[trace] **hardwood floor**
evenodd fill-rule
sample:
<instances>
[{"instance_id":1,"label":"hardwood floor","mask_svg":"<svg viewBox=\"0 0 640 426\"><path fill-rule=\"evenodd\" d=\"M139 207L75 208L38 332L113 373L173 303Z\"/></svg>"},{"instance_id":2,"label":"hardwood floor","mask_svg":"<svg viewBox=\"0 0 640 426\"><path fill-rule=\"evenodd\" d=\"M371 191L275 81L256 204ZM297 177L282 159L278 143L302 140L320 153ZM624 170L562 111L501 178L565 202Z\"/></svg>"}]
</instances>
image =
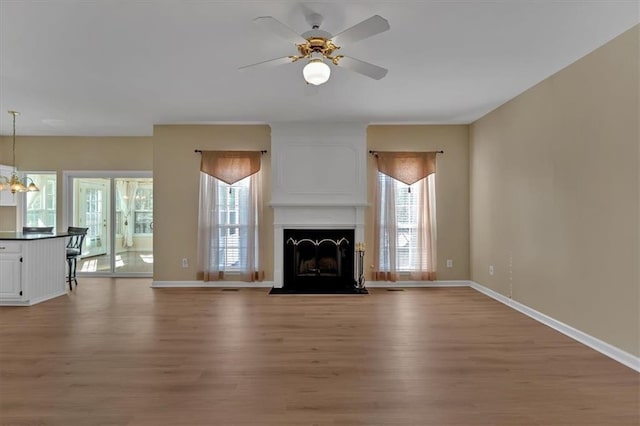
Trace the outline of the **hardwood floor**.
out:
<instances>
[{"instance_id":1,"label":"hardwood floor","mask_svg":"<svg viewBox=\"0 0 640 426\"><path fill-rule=\"evenodd\" d=\"M267 296L268 289L242 289L236 292L217 289L149 289L150 279L83 279L76 292L35 306L0 308L0 425L523 425L639 425L639 374L628 368L469 288L409 289L398 293L373 288L368 296Z\"/></svg>"}]
</instances>

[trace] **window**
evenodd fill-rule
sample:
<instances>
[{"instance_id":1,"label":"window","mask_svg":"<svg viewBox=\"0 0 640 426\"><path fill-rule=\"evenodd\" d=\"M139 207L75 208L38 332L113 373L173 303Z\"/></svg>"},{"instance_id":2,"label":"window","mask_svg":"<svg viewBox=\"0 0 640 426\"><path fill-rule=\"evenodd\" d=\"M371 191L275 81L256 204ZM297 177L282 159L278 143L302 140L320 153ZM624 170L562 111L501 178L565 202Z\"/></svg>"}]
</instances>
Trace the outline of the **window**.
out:
<instances>
[{"instance_id":1,"label":"window","mask_svg":"<svg viewBox=\"0 0 640 426\"><path fill-rule=\"evenodd\" d=\"M403 275L409 276L413 279L435 279L435 174L431 174L410 186L378 171L377 178L378 196L376 206L376 221L377 255L374 279L382 279L394 281Z\"/></svg>"},{"instance_id":2,"label":"window","mask_svg":"<svg viewBox=\"0 0 640 426\"><path fill-rule=\"evenodd\" d=\"M134 234L153 234L153 189L150 187L143 187L138 188L136 192L134 204Z\"/></svg>"},{"instance_id":3,"label":"window","mask_svg":"<svg viewBox=\"0 0 640 426\"><path fill-rule=\"evenodd\" d=\"M383 187L387 185L393 185L394 187L392 192L395 196L392 202L395 206L396 222L397 231L395 237L395 254L397 269L400 272L412 271L416 270L418 262L416 262L419 250L417 234L418 228L419 204L418 191L410 192L410 186L403 183L381 173L378 173L378 178L383 189L383 194L388 192ZM385 269L390 269L390 259L387 250L386 253L381 250L380 266Z\"/></svg>"},{"instance_id":4,"label":"window","mask_svg":"<svg viewBox=\"0 0 640 426\"><path fill-rule=\"evenodd\" d=\"M264 279L264 272L262 266L262 255L259 249L260 239L260 225L262 206L261 187L261 174L259 169L246 170L234 179L229 179L230 185L208 173L201 171L200 178L200 192L198 222L198 277L205 281L223 280L227 278L252 282ZM226 176L225 171L237 171L238 162L231 161L229 167L220 169L220 173ZM237 159L237 152L230 152L229 158ZM240 156L240 166L244 157ZM254 154L249 152L248 157Z\"/></svg>"},{"instance_id":5,"label":"window","mask_svg":"<svg viewBox=\"0 0 640 426\"><path fill-rule=\"evenodd\" d=\"M230 186L222 181L216 179L217 191L218 231L216 246L211 249L218 251L218 261L220 270L224 270L230 272L242 270L240 263L241 251L247 251L247 234L249 226L248 220L250 215L248 211L250 207L249 198L249 189L251 177L247 177Z\"/></svg>"},{"instance_id":6,"label":"window","mask_svg":"<svg viewBox=\"0 0 640 426\"><path fill-rule=\"evenodd\" d=\"M50 173L34 173L26 173L27 180L31 179L40 188L40 192L27 192L26 196L24 212L23 226L51 226L56 227L56 184L57 186L56 174Z\"/></svg>"}]
</instances>

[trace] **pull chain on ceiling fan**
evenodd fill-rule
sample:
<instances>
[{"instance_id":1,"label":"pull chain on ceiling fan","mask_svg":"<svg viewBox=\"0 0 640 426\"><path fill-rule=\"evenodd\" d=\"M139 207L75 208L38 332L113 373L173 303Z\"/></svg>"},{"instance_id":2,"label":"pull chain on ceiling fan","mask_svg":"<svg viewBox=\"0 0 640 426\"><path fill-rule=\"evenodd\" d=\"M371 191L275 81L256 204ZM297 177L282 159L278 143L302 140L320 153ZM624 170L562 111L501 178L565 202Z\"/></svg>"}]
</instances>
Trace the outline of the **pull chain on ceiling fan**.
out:
<instances>
[{"instance_id":1,"label":"pull chain on ceiling fan","mask_svg":"<svg viewBox=\"0 0 640 426\"><path fill-rule=\"evenodd\" d=\"M311 23L312 29L300 35L284 24L271 16L257 17L254 21L280 37L292 43L297 47L298 54L264 61L238 68L244 70L250 68L274 66L295 62L302 59L309 59L303 70L303 77L308 84L318 85L325 83L330 77L331 69L327 62L356 72L377 80L381 79L387 74L388 70L373 64L343 55L333 55L337 50L341 49L341 45L359 41L390 29L388 21L379 15L375 15L333 36L329 33L320 29L322 18L319 14L313 14L308 19Z\"/></svg>"}]
</instances>

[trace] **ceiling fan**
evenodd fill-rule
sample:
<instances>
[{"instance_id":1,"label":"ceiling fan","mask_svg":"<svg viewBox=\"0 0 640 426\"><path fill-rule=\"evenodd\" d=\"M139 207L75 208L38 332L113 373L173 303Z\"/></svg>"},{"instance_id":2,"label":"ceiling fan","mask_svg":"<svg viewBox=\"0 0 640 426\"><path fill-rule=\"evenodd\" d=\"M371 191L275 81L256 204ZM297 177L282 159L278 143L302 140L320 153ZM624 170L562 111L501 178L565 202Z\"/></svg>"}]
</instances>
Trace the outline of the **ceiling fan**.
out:
<instances>
[{"instance_id":1,"label":"ceiling fan","mask_svg":"<svg viewBox=\"0 0 640 426\"><path fill-rule=\"evenodd\" d=\"M373 64L347 56L334 54L342 45L359 41L390 29L388 21L379 15L375 15L333 36L329 33L320 29L323 16L313 13L306 20L311 24L312 29L300 35L284 24L271 16L258 17L253 21L263 26L275 34L291 42L296 46L298 54L269 60L241 67L239 69L244 70L249 68L271 66L294 62L304 59L309 59L303 70L303 76L306 82L313 85L320 85L329 80L331 70L325 61L364 75L379 81L387 74L388 70Z\"/></svg>"}]
</instances>

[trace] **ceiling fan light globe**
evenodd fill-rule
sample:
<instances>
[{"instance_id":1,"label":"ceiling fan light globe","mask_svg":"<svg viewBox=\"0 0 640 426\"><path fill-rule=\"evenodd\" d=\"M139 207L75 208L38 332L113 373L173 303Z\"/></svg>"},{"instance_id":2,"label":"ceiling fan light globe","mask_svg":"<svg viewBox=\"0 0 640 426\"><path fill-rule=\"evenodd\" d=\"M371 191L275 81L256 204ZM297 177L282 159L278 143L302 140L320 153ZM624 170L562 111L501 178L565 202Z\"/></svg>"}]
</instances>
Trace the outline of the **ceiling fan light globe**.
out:
<instances>
[{"instance_id":1,"label":"ceiling fan light globe","mask_svg":"<svg viewBox=\"0 0 640 426\"><path fill-rule=\"evenodd\" d=\"M303 69L303 76L306 82L313 85L319 85L323 84L329 80L331 71L329 66L323 62L319 59L312 59Z\"/></svg>"}]
</instances>

